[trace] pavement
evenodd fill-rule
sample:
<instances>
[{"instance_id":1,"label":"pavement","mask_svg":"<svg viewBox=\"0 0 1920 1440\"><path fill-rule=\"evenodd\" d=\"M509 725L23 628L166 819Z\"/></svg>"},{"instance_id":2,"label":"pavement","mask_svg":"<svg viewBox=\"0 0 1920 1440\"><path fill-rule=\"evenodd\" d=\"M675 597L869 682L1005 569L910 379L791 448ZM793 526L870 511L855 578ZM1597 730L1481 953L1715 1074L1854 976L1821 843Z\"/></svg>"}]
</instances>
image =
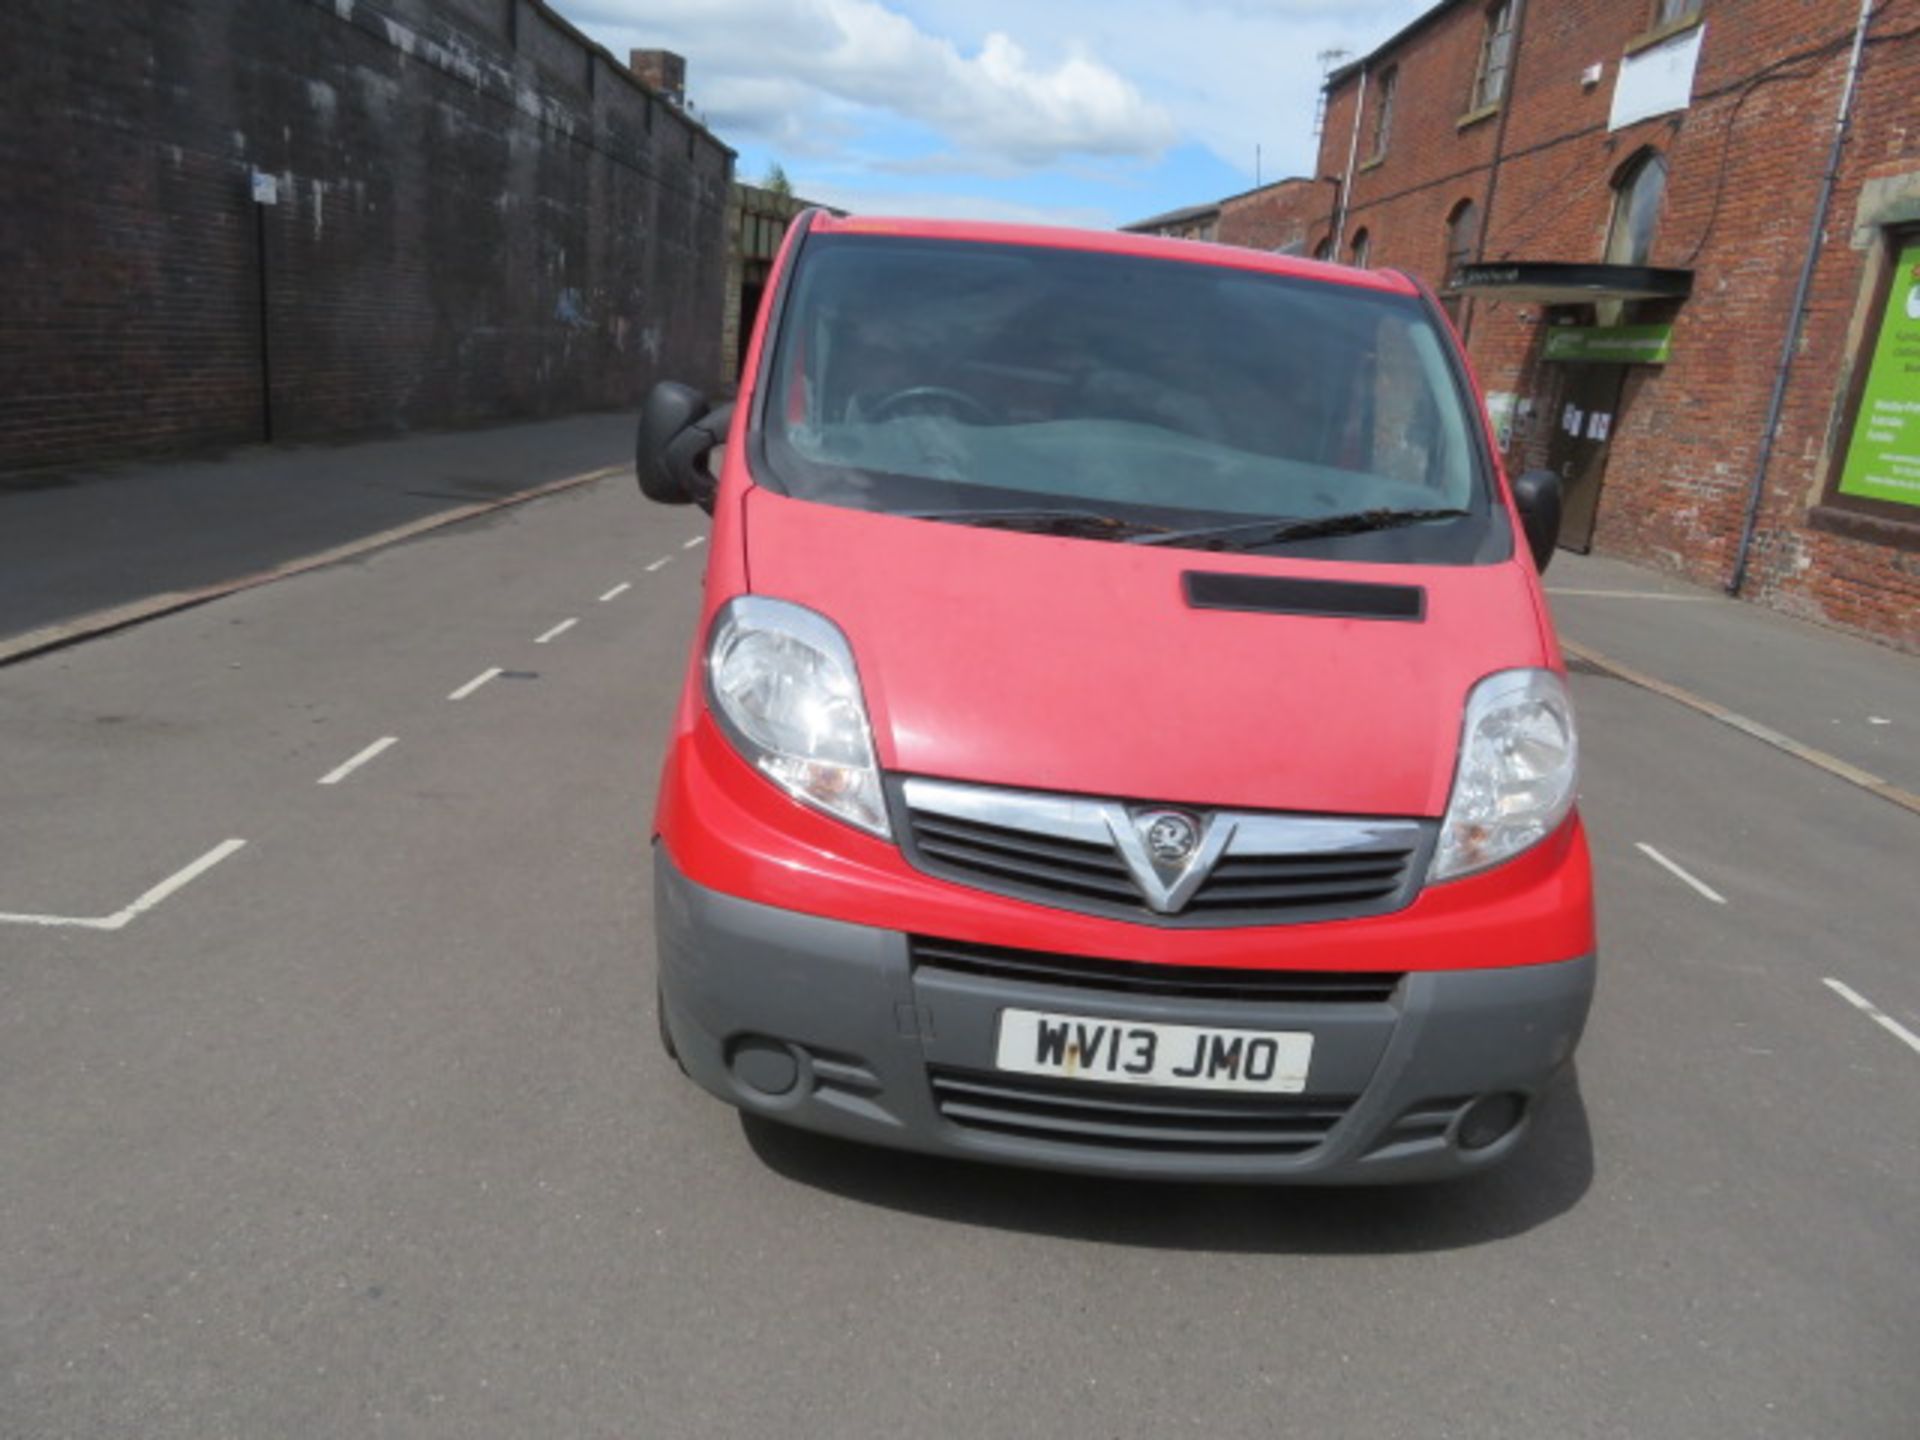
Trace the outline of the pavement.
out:
<instances>
[{"instance_id":1,"label":"pavement","mask_svg":"<svg viewBox=\"0 0 1920 1440\"><path fill-rule=\"evenodd\" d=\"M1792 618L1613 559L1561 552L1544 577L1557 626L1582 652L1626 665L1807 746L1816 747L1912 792L1920 792L1920 659Z\"/></svg>"},{"instance_id":2,"label":"pavement","mask_svg":"<svg viewBox=\"0 0 1920 1440\"><path fill-rule=\"evenodd\" d=\"M0 1105L0 1435L277 1436L1002 1436L1787 1437L1911 1440L1919 1407L1920 1053L1848 997L1920 1032L1911 867L1919 818L1858 786L1603 669L1577 670L1604 980L1577 1071L1510 1166L1455 1187L1338 1193L1133 1185L931 1162L748 1124L683 1081L655 1045L646 834L659 758L698 609L704 516L646 505L616 476L0 668ZM1600 650L1705 613L1705 603L1573 594L1639 576L1555 562L1556 609ZM1882 690L1826 697L1828 705L1911 723ZM1911 675L1912 660L1874 650L1873 668ZM1763 716L1808 730L1817 708Z\"/></svg>"},{"instance_id":3,"label":"pavement","mask_svg":"<svg viewBox=\"0 0 1920 1440\"><path fill-rule=\"evenodd\" d=\"M635 416L610 413L348 444L245 448L214 458L126 465L56 473L0 474L0 658L39 646L11 644L31 635L62 641L173 608L168 598L198 598L313 556L350 548L375 536L430 526L436 518L474 510L567 478L631 461Z\"/></svg>"}]
</instances>

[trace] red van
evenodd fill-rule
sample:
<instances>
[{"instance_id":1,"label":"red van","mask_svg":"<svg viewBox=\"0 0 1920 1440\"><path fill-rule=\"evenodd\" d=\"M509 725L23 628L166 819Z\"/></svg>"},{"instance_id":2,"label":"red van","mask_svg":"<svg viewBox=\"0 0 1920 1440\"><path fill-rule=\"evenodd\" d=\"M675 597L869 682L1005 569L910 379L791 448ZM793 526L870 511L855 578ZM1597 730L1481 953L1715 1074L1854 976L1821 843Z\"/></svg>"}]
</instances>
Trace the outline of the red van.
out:
<instances>
[{"instance_id":1,"label":"red van","mask_svg":"<svg viewBox=\"0 0 1920 1440\"><path fill-rule=\"evenodd\" d=\"M1576 727L1539 576L1558 531L1560 490L1549 472L1505 479L1468 364L1436 299L1413 279L1237 249L1108 233L813 215L793 225L732 407L665 383L647 398L636 462L647 495L712 511L705 601L661 781L654 856L661 1036L693 1081L744 1111L837 1136L944 1155L1112 1175L1276 1182L1421 1180L1480 1171L1521 1143L1536 1099L1572 1056L1590 1007L1595 950L1588 852L1576 807Z\"/></svg>"}]
</instances>

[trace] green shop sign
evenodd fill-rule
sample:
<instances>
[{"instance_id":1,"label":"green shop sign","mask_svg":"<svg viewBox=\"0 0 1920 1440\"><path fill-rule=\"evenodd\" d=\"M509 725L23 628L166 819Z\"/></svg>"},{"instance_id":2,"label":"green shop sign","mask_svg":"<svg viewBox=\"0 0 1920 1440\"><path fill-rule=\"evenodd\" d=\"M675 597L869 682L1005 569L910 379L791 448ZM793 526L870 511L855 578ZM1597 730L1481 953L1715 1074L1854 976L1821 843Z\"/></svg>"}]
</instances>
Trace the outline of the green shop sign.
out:
<instances>
[{"instance_id":1,"label":"green shop sign","mask_svg":"<svg viewBox=\"0 0 1920 1440\"><path fill-rule=\"evenodd\" d=\"M1672 327L1669 323L1605 327L1581 326L1555 326L1547 331L1544 359L1551 361L1634 364L1665 364L1670 354Z\"/></svg>"},{"instance_id":2,"label":"green shop sign","mask_svg":"<svg viewBox=\"0 0 1920 1440\"><path fill-rule=\"evenodd\" d=\"M1920 507L1920 244L1910 244L1901 251L1889 284L1887 302L1854 422L1854 428L1838 490L1846 495Z\"/></svg>"}]
</instances>

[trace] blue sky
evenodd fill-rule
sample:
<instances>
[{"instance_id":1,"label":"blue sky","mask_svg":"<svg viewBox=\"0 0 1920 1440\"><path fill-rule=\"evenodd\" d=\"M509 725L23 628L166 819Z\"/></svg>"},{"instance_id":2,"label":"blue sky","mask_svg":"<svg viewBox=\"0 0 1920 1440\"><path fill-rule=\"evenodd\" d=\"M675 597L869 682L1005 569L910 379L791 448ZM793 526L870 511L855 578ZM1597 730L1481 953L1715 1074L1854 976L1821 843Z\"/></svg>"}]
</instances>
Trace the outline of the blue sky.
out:
<instances>
[{"instance_id":1,"label":"blue sky","mask_svg":"<svg viewBox=\"0 0 1920 1440\"><path fill-rule=\"evenodd\" d=\"M703 119L740 152L739 176L757 180L777 160L803 195L855 210L1109 226L1242 190L1255 184L1255 146L1265 180L1309 170L1313 159L1312 123L1323 50L1365 53L1429 6L1429 0L742 0L558 0L562 13L619 56L634 48L668 47L688 57L688 96Z\"/></svg>"}]
</instances>

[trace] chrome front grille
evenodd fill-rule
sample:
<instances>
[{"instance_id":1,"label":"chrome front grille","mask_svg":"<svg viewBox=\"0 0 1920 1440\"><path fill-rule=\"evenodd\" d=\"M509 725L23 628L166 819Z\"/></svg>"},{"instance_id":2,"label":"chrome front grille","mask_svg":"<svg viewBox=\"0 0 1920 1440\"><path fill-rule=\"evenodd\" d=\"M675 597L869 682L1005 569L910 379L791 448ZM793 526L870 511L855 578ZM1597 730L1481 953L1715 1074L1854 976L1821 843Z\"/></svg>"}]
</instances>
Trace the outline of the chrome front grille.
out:
<instances>
[{"instance_id":1,"label":"chrome front grille","mask_svg":"<svg viewBox=\"0 0 1920 1440\"><path fill-rule=\"evenodd\" d=\"M1090 899L1130 905L1139 903L1140 892L1111 842L1093 843L970 821L929 811L910 810L911 839L919 856L935 864L990 877L995 876Z\"/></svg>"},{"instance_id":2,"label":"chrome front grille","mask_svg":"<svg viewBox=\"0 0 1920 1440\"><path fill-rule=\"evenodd\" d=\"M1407 880L1406 869L1418 843L1332 856L1321 854L1254 856L1224 856L1189 903L1189 909L1224 910L1346 903L1365 905L1397 893Z\"/></svg>"},{"instance_id":3,"label":"chrome front grille","mask_svg":"<svg viewBox=\"0 0 1920 1440\"><path fill-rule=\"evenodd\" d=\"M911 861L927 873L988 890L1061 908L1162 925L1216 927L1352 918L1388 913L1411 902L1425 873L1437 826L1428 821L1189 809L909 778L890 783L896 830ZM1185 868L1172 871L1148 856L1145 837L1148 822L1171 813L1181 818L1195 843Z\"/></svg>"}]
</instances>

